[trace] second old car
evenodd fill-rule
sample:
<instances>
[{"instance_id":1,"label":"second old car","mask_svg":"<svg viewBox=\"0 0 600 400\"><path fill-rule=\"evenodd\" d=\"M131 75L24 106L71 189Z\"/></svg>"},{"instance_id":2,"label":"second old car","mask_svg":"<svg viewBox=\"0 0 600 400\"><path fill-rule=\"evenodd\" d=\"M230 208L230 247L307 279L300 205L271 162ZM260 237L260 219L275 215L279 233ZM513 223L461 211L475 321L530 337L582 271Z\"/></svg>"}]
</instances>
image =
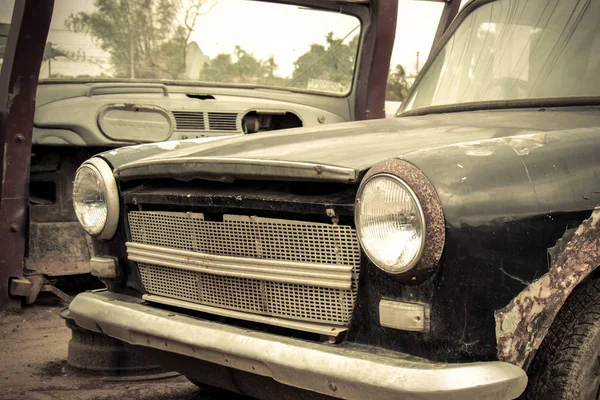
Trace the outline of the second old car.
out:
<instances>
[{"instance_id":1,"label":"second old car","mask_svg":"<svg viewBox=\"0 0 600 400\"><path fill-rule=\"evenodd\" d=\"M441 399L510 399L522 395L528 399L597 399L600 385L600 293L596 270L600 263L600 161L600 45L600 0L476 0L465 6L424 67L397 118L282 131L203 144L180 140L169 148L143 148L99 154L82 165L74 183L74 205L81 225L94 237L93 267L109 289L78 295L69 307L70 316L82 327L128 342L200 385L211 385L260 398Z\"/></svg>"}]
</instances>

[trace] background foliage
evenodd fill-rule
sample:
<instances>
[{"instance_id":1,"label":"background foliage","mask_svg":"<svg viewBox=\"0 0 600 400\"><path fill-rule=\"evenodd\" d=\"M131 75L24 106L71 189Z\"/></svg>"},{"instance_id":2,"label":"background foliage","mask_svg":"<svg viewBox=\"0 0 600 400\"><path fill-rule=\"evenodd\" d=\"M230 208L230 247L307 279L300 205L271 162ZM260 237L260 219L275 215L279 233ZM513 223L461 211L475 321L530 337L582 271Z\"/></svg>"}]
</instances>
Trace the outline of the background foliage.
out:
<instances>
[{"instance_id":1,"label":"background foliage","mask_svg":"<svg viewBox=\"0 0 600 400\"><path fill-rule=\"evenodd\" d=\"M203 0L95 0L95 11L71 14L65 23L71 31L89 33L101 49L109 53L115 77L123 77L149 79L191 79L185 76L186 47L200 12ZM313 43L308 51L297 58L291 77L282 77L277 74L278 67L274 55L262 60L237 45L231 54L222 52L205 63L197 79L207 81L304 88L309 88L317 82L333 82L340 85L340 91L347 91L351 84L359 37L358 33L348 40L353 31L343 38L336 38L332 31L325 36L323 43ZM405 69L398 64L390 73L387 91L388 100L402 102L405 98L409 87ZM183 16L182 20L178 20L178 16Z\"/></svg>"}]
</instances>

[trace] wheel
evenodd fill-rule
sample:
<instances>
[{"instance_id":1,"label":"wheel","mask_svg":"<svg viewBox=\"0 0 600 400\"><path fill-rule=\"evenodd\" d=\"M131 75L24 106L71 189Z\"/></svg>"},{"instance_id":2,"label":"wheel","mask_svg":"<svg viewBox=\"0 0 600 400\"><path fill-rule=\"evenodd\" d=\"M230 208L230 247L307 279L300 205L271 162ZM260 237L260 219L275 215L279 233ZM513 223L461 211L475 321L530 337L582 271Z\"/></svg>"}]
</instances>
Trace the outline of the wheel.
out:
<instances>
[{"instance_id":1,"label":"wheel","mask_svg":"<svg viewBox=\"0 0 600 400\"><path fill-rule=\"evenodd\" d=\"M575 289L559 312L548 333L533 360L529 370L529 384L521 399L530 400L554 399L559 400L600 400L600 280L585 283Z\"/></svg>"}]
</instances>

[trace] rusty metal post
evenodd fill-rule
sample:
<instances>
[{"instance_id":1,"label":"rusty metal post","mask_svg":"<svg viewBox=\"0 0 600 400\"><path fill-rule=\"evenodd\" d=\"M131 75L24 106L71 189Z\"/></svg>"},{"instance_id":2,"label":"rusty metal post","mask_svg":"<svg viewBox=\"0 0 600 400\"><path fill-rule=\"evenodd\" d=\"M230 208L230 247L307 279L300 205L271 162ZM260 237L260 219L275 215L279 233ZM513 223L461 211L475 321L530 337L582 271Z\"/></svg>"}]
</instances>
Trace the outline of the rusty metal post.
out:
<instances>
[{"instance_id":1,"label":"rusty metal post","mask_svg":"<svg viewBox=\"0 0 600 400\"><path fill-rule=\"evenodd\" d=\"M395 39L398 10L398 0L372 0L371 4L372 10L372 19L363 45L366 50L362 52L359 62L360 70L356 78L358 83L357 88L355 110L355 119L360 120L385 118L385 102L390 62Z\"/></svg>"},{"instance_id":2,"label":"rusty metal post","mask_svg":"<svg viewBox=\"0 0 600 400\"><path fill-rule=\"evenodd\" d=\"M441 38L448 29L456 16L460 8L461 0L446 0L440 19L434 40L432 46L432 50L436 47L439 42Z\"/></svg>"},{"instance_id":3,"label":"rusty metal post","mask_svg":"<svg viewBox=\"0 0 600 400\"><path fill-rule=\"evenodd\" d=\"M54 0L20 0L15 2L0 78L0 261L0 310L19 306L9 298L9 279L23 275L23 265L27 232L28 186L36 92L40 69L52 15Z\"/></svg>"}]
</instances>

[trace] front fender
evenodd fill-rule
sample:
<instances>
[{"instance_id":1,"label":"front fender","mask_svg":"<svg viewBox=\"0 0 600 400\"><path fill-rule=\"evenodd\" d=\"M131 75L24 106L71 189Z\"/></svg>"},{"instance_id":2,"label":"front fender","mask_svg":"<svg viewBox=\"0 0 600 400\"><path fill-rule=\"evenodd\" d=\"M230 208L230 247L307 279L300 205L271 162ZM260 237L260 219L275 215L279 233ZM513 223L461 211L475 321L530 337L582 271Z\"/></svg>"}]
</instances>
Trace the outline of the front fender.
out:
<instances>
[{"instance_id":1,"label":"front fender","mask_svg":"<svg viewBox=\"0 0 600 400\"><path fill-rule=\"evenodd\" d=\"M503 361L509 362L522 368L527 369L532 359L548 332L558 312L574 289L578 285L600 265L600 208L596 208L589 219L583 222L564 246L552 263L548 273L529 285L504 308L495 312L496 326L496 334L498 345L498 358Z\"/></svg>"},{"instance_id":2,"label":"front fender","mask_svg":"<svg viewBox=\"0 0 600 400\"><path fill-rule=\"evenodd\" d=\"M580 241L569 254L562 254L550 261L549 252L569 229L579 227L600 202L600 130L591 128L498 138L418 150L399 157L420 168L436 189L443 207L446 224L446 241L443 259L437 273L435 288L429 297L432 303L432 331L438 340L448 337L458 353L477 354L477 346L498 347L497 358L525 367L544 337L556 314L574 287L599 265L597 253L586 253L585 263L577 249L600 247L596 242L600 235L587 233L577 237ZM403 297L418 295L420 288L408 288ZM550 288L554 288L539 299L539 290ZM594 216L582 225L597 223ZM595 232L595 225L583 232ZM535 310L528 308L530 302Z\"/></svg>"}]
</instances>

